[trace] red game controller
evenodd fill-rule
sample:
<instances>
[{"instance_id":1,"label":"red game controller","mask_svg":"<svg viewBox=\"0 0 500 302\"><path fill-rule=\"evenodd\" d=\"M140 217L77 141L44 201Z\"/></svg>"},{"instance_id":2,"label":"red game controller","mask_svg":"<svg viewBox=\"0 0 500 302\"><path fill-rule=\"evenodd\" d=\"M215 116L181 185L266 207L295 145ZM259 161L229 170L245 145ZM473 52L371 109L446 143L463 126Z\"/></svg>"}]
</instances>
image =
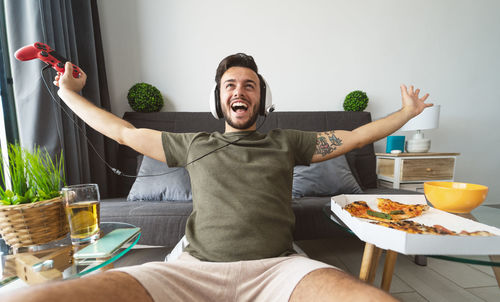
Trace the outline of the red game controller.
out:
<instances>
[{"instance_id":1,"label":"red game controller","mask_svg":"<svg viewBox=\"0 0 500 302\"><path fill-rule=\"evenodd\" d=\"M16 51L15 56L18 60L25 61L34 59L38 58L44 62L52 66L56 70L64 74L65 68L64 69L65 63L69 61L47 45L41 42L37 42L32 45L28 45L23 47ZM73 77L77 79L80 75L80 69L75 65L73 65Z\"/></svg>"}]
</instances>

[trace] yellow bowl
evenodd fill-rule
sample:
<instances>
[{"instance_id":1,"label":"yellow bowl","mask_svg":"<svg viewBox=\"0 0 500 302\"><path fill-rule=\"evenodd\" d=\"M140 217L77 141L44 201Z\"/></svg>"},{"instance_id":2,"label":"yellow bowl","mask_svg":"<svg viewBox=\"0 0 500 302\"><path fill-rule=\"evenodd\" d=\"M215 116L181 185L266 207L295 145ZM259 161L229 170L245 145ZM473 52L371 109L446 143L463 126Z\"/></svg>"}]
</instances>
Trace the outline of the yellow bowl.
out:
<instances>
[{"instance_id":1,"label":"yellow bowl","mask_svg":"<svg viewBox=\"0 0 500 302\"><path fill-rule=\"evenodd\" d=\"M424 185L424 192L427 199L435 208L449 212L458 213L468 213L472 210L480 205L486 198L488 191L488 187L482 185L456 182L426 182Z\"/></svg>"}]
</instances>

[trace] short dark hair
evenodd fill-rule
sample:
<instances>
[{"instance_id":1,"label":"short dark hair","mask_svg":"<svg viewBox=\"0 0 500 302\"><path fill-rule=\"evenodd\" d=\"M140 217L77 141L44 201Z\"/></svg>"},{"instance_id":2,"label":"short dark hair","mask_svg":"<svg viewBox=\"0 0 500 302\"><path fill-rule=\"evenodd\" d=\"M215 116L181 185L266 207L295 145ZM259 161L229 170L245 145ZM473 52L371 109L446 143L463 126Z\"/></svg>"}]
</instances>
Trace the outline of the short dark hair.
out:
<instances>
[{"instance_id":1,"label":"short dark hair","mask_svg":"<svg viewBox=\"0 0 500 302\"><path fill-rule=\"evenodd\" d=\"M244 67L249 68L255 72L258 76L258 68L252 56L247 55L243 53L238 53L233 55L228 56L221 61L217 69L215 79L217 85L219 85L221 79L223 75L229 68L234 67Z\"/></svg>"}]
</instances>

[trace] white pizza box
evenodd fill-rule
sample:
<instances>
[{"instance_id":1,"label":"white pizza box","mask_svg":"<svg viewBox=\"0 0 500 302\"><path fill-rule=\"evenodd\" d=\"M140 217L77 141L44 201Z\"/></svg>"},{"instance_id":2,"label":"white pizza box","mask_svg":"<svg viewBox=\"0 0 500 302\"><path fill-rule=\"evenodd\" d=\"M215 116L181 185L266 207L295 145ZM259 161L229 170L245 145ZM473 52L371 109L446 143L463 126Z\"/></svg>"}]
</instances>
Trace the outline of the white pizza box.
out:
<instances>
[{"instance_id":1,"label":"white pizza box","mask_svg":"<svg viewBox=\"0 0 500 302\"><path fill-rule=\"evenodd\" d=\"M420 254L427 255L500 255L500 229L490 226L443 211L436 209L432 207L421 216L409 219L428 226L439 225L456 232L467 231L488 231L496 236L465 236L443 235L412 234L371 223L368 220L351 216L349 212L342 210L344 206L355 201L366 201L371 209L378 211L376 198L388 198L395 201L407 204L427 204L426 200L424 195L377 195L358 194L354 195L340 195L332 197L331 208L332 212L336 214L362 241L373 244L379 248L392 250L404 254L416 255Z\"/></svg>"}]
</instances>

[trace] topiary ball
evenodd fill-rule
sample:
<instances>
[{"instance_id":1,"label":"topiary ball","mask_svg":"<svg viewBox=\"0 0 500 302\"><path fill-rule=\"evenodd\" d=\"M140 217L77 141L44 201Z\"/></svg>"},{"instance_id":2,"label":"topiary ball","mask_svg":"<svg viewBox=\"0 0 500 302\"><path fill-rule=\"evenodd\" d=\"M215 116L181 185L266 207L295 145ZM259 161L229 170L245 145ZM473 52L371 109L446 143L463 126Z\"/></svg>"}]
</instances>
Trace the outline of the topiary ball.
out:
<instances>
[{"instance_id":1,"label":"topiary ball","mask_svg":"<svg viewBox=\"0 0 500 302\"><path fill-rule=\"evenodd\" d=\"M344 110L347 111L363 111L367 106L369 99L364 91L357 90L353 91L347 95L344 101L343 106Z\"/></svg>"},{"instance_id":2,"label":"topiary ball","mask_svg":"<svg viewBox=\"0 0 500 302\"><path fill-rule=\"evenodd\" d=\"M161 93L157 88L152 85L145 83L137 83L129 89L127 97L129 104L134 111L139 112L158 112L162 108L164 104L163 97Z\"/></svg>"}]
</instances>

